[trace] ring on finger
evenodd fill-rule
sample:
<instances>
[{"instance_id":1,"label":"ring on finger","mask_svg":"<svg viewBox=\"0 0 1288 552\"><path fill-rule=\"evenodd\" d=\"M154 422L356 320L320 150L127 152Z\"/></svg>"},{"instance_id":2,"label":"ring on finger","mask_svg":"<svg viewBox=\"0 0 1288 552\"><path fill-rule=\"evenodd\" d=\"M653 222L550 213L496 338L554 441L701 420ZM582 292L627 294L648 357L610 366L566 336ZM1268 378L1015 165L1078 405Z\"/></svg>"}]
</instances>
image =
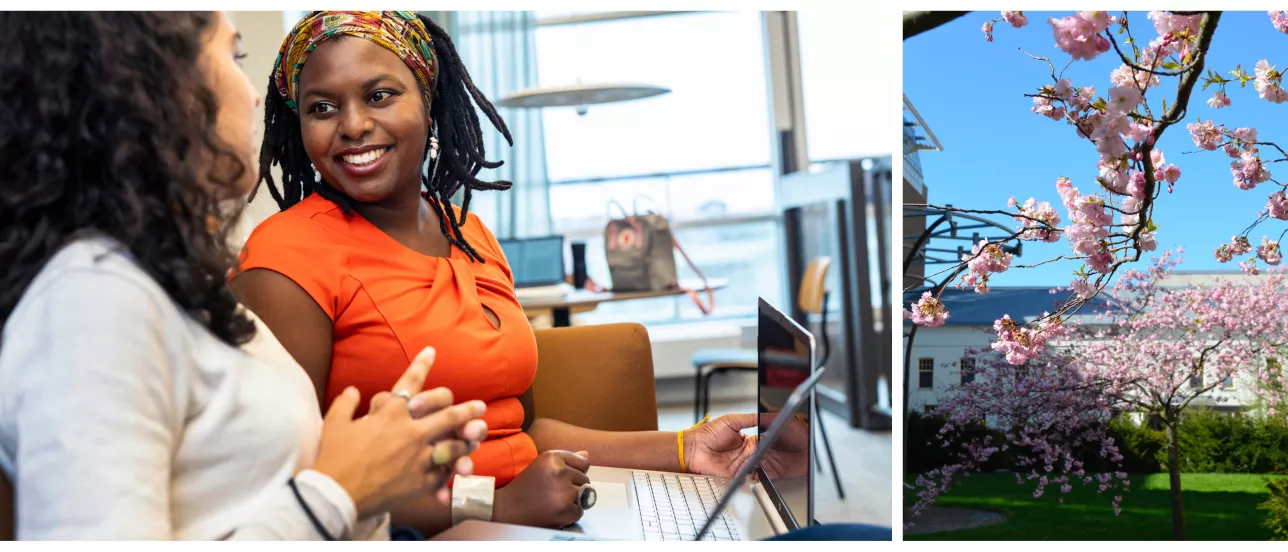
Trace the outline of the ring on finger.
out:
<instances>
[{"instance_id":1,"label":"ring on finger","mask_svg":"<svg viewBox=\"0 0 1288 552\"><path fill-rule=\"evenodd\" d=\"M579 487L578 495L577 496L579 505L583 510L587 510L593 507L597 500L597 493L594 487L589 483Z\"/></svg>"},{"instance_id":2,"label":"ring on finger","mask_svg":"<svg viewBox=\"0 0 1288 552\"><path fill-rule=\"evenodd\" d=\"M403 399L409 403L412 397L410 392L406 390L393 391L392 396L398 397Z\"/></svg>"},{"instance_id":3,"label":"ring on finger","mask_svg":"<svg viewBox=\"0 0 1288 552\"><path fill-rule=\"evenodd\" d=\"M451 444L450 443L439 443L435 445L431 458L431 467L443 466L449 464L452 460L452 455Z\"/></svg>"}]
</instances>

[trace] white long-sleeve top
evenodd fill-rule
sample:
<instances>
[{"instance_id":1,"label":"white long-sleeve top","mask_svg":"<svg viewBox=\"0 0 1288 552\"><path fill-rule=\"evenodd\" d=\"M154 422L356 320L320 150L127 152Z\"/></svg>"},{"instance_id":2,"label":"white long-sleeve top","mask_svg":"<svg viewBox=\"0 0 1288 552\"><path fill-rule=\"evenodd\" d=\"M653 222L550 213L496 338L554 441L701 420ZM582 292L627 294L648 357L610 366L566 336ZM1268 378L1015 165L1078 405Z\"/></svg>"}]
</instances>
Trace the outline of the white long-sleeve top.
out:
<instances>
[{"instance_id":1,"label":"white long-sleeve top","mask_svg":"<svg viewBox=\"0 0 1288 552\"><path fill-rule=\"evenodd\" d=\"M30 285L0 334L0 467L15 486L18 539L195 539L313 540L322 538L287 484L292 475L315 515L334 537L358 539L388 539L388 515L357 521L353 500L332 478L309 469L316 459L322 424L312 382L261 322L254 340L238 349L223 343L184 313L115 241L99 237L74 241L54 257Z\"/></svg>"}]
</instances>

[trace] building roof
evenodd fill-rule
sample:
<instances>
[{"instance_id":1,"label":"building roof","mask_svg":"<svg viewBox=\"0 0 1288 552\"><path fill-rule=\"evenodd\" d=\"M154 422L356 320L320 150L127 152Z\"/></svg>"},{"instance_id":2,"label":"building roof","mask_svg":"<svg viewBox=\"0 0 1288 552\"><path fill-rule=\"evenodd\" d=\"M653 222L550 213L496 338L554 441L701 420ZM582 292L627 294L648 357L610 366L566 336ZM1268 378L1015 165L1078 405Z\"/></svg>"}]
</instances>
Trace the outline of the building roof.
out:
<instances>
[{"instance_id":1,"label":"building roof","mask_svg":"<svg viewBox=\"0 0 1288 552\"><path fill-rule=\"evenodd\" d=\"M946 289L940 297L950 313L945 325L981 325L990 326L998 319L1008 314L1016 321L1031 322L1046 312L1054 311L1058 304L1069 297L1069 292L1050 293L1051 287L991 287L988 294L978 294L972 289ZM1088 322L1094 321L1093 307L1103 304L1105 300L1098 295L1089 305L1085 306L1073 317L1073 321ZM923 290L905 294L905 305L918 301Z\"/></svg>"}]
</instances>

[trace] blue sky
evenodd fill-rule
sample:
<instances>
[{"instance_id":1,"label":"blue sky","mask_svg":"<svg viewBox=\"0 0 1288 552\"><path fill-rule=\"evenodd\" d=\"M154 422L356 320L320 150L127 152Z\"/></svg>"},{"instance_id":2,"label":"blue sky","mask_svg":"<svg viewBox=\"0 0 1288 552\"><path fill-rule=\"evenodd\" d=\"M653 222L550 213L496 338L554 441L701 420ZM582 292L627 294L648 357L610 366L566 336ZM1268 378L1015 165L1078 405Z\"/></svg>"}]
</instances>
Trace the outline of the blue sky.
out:
<instances>
[{"instance_id":1,"label":"blue sky","mask_svg":"<svg viewBox=\"0 0 1288 552\"><path fill-rule=\"evenodd\" d=\"M1058 176L1068 176L1084 194L1095 190L1097 154L1091 142L1077 137L1072 126L1031 113L1032 100L1023 96L1050 82L1050 67L1019 50L1050 58L1060 70L1071 58L1056 48L1048 18L1067 16L1067 12L1026 12L1031 24L1019 30L999 22L993 43L986 42L979 27L1000 12L974 12L904 43L904 91L946 149L921 153L930 203L980 209L1006 209L1007 198L1046 200L1059 209L1063 225L1068 219L1053 185ZM1183 154L1197 150L1183 124L1169 128L1157 146L1184 172L1173 194L1163 194L1154 210L1160 250L1185 247L1184 271L1238 271L1237 263L1218 264L1211 251L1252 223L1276 187L1268 182L1246 192L1233 186L1227 157L1221 151ZM1265 11L1255 12L1226 12L1221 19L1205 66L1225 76L1239 64L1250 74L1257 61L1265 58L1281 70L1288 64L1288 36L1274 29ZM1288 104L1275 105L1260 99L1253 87L1226 86L1233 105L1216 111L1205 104L1216 88L1200 91L1201 82L1188 106L1187 123L1197 116L1233 127L1256 126L1260 140L1288 144L1288 124L1271 125L1271 121L1288 121ZM1081 262L1063 261L1040 267L1009 271L990 280L992 285L1067 285ZM1122 63L1113 49L1091 61L1077 61L1063 73L1077 86L1095 86L1098 97L1108 93L1110 72ZM1013 264L1029 264L1071 252L1066 240L1051 244L1025 242L1024 255ZM1144 11L1128 14L1132 33L1142 47L1158 35ZM1162 98L1174 98L1177 78L1166 79L1150 93L1153 112L1160 115ZM1273 220L1258 227L1249 237L1255 246L1264 234L1275 240L1288 224ZM1283 182L1288 175L1288 164L1271 164L1272 177ZM1010 218L994 217L1010 227ZM955 247L956 243L944 242L940 247Z\"/></svg>"}]
</instances>

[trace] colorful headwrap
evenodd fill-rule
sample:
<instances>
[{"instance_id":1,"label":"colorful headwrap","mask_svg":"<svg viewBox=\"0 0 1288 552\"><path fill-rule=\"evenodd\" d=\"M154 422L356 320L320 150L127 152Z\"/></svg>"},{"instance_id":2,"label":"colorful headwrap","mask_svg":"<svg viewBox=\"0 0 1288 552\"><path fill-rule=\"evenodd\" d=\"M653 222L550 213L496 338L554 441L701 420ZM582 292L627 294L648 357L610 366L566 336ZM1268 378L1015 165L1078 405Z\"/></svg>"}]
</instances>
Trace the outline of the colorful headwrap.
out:
<instances>
[{"instance_id":1,"label":"colorful headwrap","mask_svg":"<svg viewBox=\"0 0 1288 552\"><path fill-rule=\"evenodd\" d=\"M427 104L431 99L437 75L438 65L430 34L424 24L413 11L316 11L304 17L285 38L275 65L274 77L278 90L291 110L298 113L298 86L301 71L309 55L319 44L333 37L343 35L364 38L382 46L398 55L411 70L419 82Z\"/></svg>"}]
</instances>

